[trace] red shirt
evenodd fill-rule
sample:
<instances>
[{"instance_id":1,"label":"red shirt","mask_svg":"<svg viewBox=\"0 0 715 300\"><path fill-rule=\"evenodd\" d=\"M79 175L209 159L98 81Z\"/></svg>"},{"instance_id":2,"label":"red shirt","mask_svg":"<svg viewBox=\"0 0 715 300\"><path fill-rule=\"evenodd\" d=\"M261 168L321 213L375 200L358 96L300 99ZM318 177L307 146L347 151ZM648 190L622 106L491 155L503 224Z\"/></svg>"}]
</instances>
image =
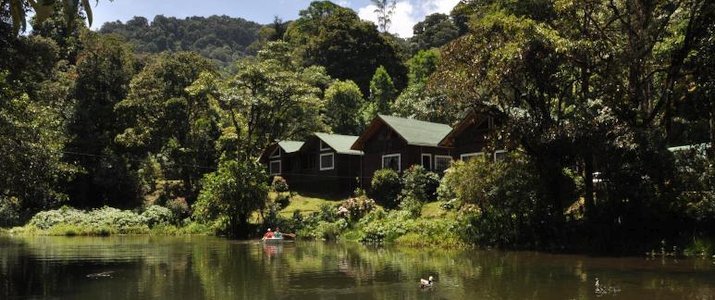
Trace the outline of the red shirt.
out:
<instances>
[{"instance_id":1,"label":"red shirt","mask_svg":"<svg viewBox=\"0 0 715 300\"><path fill-rule=\"evenodd\" d=\"M263 237L264 238L272 238L274 237L274 233L269 231L270 232L266 232Z\"/></svg>"}]
</instances>

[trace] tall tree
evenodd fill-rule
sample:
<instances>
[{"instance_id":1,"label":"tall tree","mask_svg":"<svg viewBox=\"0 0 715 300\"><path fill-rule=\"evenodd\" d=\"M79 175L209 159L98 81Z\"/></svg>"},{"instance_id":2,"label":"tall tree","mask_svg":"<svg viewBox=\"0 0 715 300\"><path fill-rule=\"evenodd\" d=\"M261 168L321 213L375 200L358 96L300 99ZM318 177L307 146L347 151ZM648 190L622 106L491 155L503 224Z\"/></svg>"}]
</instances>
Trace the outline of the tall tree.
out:
<instances>
[{"instance_id":1,"label":"tall tree","mask_svg":"<svg viewBox=\"0 0 715 300\"><path fill-rule=\"evenodd\" d=\"M72 165L65 162L63 150L67 141L66 124L63 117L68 108L66 104L72 69L59 61L59 48L54 41L40 37L15 36L9 25L0 22L0 54L3 58L0 62L0 153L0 168L5 176L0 176L0 208L3 212L0 222L7 226L14 225L24 221L37 211L55 207L68 199L62 184L71 178L77 171Z\"/></svg>"},{"instance_id":2,"label":"tall tree","mask_svg":"<svg viewBox=\"0 0 715 300\"><path fill-rule=\"evenodd\" d=\"M573 164L581 165L588 218L634 230L648 218L656 216L672 217L673 179L671 160L665 148L674 106L692 99L687 87L692 83L684 68L695 55L694 46L705 37L704 27L712 23L713 2L707 1L582 1L565 2L536 9L543 1L469 1L474 13L468 34L445 47L442 65L431 85L440 87L450 98L501 118L503 134L519 144L536 164L551 201L554 214L560 215L564 204L570 202L564 169ZM592 173L600 170L608 183L608 202L595 207ZM652 160L661 162L658 168L653 167Z\"/></svg>"},{"instance_id":3,"label":"tall tree","mask_svg":"<svg viewBox=\"0 0 715 300\"><path fill-rule=\"evenodd\" d=\"M355 12L349 9L338 6L328 1L315 1L306 9L300 12L300 18L290 24L285 36L287 41L292 45L304 66L317 65L323 66L331 77L342 80L351 80L357 84L364 95L369 94L369 87L371 78L377 68L382 65L388 70L393 77L395 85L399 90L406 86L406 69L397 48L390 40L379 33L374 24L361 20Z\"/></svg>"},{"instance_id":4,"label":"tall tree","mask_svg":"<svg viewBox=\"0 0 715 300\"><path fill-rule=\"evenodd\" d=\"M425 20L419 22L413 26L413 31L414 35L409 39L411 50L415 53L421 50L426 50L432 48L440 47L455 39L458 35L458 29L449 16L444 14L437 13L425 16Z\"/></svg>"},{"instance_id":5,"label":"tall tree","mask_svg":"<svg viewBox=\"0 0 715 300\"><path fill-rule=\"evenodd\" d=\"M375 106L377 110L377 113L384 114L390 114L390 109L397 95L397 91L390 75L384 67L380 66L375 72L370 83L370 100Z\"/></svg>"},{"instance_id":6,"label":"tall tree","mask_svg":"<svg viewBox=\"0 0 715 300\"><path fill-rule=\"evenodd\" d=\"M180 180L184 185L183 195L190 199L194 198L199 186L199 181L204 173L212 170L218 158L214 144L220 133L219 124L219 114L207 95L202 93L194 94L186 90L205 72L214 72L214 66L209 61L194 53L182 52L162 54L154 58L132 79L127 97L115 106L120 122L120 132L115 139L122 149L137 156L133 160L144 160L156 156L160 162L167 180ZM135 169L141 164L134 164Z\"/></svg>"},{"instance_id":7,"label":"tall tree","mask_svg":"<svg viewBox=\"0 0 715 300\"><path fill-rule=\"evenodd\" d=\"M360 135L362 122L360 116L360 110L365 102L358 86L353 81L336 81L325 91L325 118L326 124L330 126L334 133L350 135Z\"/></svg>"},{"instance_id":8,"label":"tall tree","mask_svg":"<svg viewBox=\"0 0 715 300\"><path fill-rule=\"evenodd\" d=\"M126 97L130 82L135 72L135 63L131 48L116 37L100 35L92 32L86 32L81 39L83 50L77 55L76 74L69 97L73 104L73 111L69 119L68 129L71 139L66 148L68 159L83 171L70 185L70 194L74 205L85 206L111 205L116 206L132 206L137 203L131 200L137 197L137 187L126 169L127 161L118 154L114 140L119 131L118 125L119 120L114 109L115 105Z\"/></svg>"},{"instance_id":9,"label":"tall tree","mask_svg":"<svg viewBox=\"0 0 715 300\"><path fill-rule=\"evenodd\" d=\"M237 72L214 86L204 83L204 88L218 90L218 99L240 147L237 148L237 158L241 160L250 159L275 140L291 138L302 138L313 132L326 129L319 114L324 105L319 97L323 92L321 88L325 75L322 68L304 68L294 64L289 58L290 49L285 42L270 42L259 54L258 59L245 59L238 62Z\"/></svg>"},{"instance_id":10,"label":"tall tree","mask_svg":"<svg viewBox=\"0 0 715 300\"><path fill-rule=\"evenodd\" d=\"M396 0L371 0L376 7L374 11L377 15L378 23L378 28L383 32L387 32L391 24L392 20L392 15L394 14L396 7Z\"/></svg>"}]
</instances>

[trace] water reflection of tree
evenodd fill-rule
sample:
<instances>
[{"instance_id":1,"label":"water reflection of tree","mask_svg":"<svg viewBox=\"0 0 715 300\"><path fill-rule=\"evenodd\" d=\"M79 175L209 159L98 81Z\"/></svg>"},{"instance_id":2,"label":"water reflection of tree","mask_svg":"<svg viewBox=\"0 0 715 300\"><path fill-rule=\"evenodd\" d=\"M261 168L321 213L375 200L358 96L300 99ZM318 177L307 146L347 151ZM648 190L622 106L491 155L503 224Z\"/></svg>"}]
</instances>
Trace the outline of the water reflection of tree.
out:
<instances>
[{"instance_id":1,"label":"water reflection of tree","mask_svg":"<svg viewBox=\"0 0 715 300\"><path fill-rule=\"evenodd\" d=\"M144 236L140 237L84 238L29 238L11 241L0 239L0 300L17 296L43 298L70 295L74 298L100 299L115 298L239 299L314 298L316 294L329 295L351 294L364 299L410 299L419 297L457 299L595 299L593 282L598 276L602 283L619 286L622 290L619 298L686 299L702 299L710 297L715 293L712 287L713 269L709 261L690 261L594 258L576 256L494 251L456 251L412 249L369 248L356 244L304 243L277 245L267 248L258 243L234 242L211 238L163 238ZM433 275L438 279L438 288L425 296L417 287L418 278ZM88 279L85 275L104 271L115 271L112 278Z\"/></svg>"}]
</instances>

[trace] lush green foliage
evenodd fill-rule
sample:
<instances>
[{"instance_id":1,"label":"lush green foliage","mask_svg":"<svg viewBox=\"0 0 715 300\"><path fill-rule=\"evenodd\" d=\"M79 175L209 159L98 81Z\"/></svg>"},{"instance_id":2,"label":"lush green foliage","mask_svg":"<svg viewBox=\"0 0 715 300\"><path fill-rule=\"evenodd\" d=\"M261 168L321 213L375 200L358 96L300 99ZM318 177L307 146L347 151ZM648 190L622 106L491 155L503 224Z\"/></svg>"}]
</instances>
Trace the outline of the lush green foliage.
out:
<instances>
[{"instance_id":1,"label":"lush green foliage","mask_svg":"<svg viewBox=\"0 0 715 300\"><path fill-rule=\"evenodd\" d=\"M56 210L43 211L33 216L28 225L42 230L46 230L51 233L64 231L71 228L80 228L85 227L85 234L95 233L100 235L104 235L112 233L137 233L146 232L149 228L140 215L131 211L127 211L109 207L105 207L89 211L83 211L68 207L63 207ZM78 232L68 232L68 235L78 235Z\"/></svg>"},{"instance_id":2,"label":"lush green foliage","mask_svg":"<svg viewBox=\"0 0 715 300\"><path fill-rule=\"evenodd\" d=\"M342 80L351 80L357 84L364 95L369 94L370 81L376 69L380 66L384 66L395 81L395 86L399 89L404 88L406 81L406 71L397 46L388 38L382 36L371 22L361 20L355 11L341 7L329 1L313 1L309 7L300 12L300 17L289 25L286 33L285 38L294 48L304 65L319 65L324 67L330 76Z\"/></svg>"},{"instance_id":3,"label":"lush green foliage","mask_svg":"<svg viewBox=\"0 0 715 300\"><path fill-rule=\"evenodd\" d=\"M279 176L274 176L272 180L271 186L271 190L275 192L281 193L289 191L289 187L287 182L283 177Z\"/></svg>"},{"instance_id":4,"label":"lush green foliage","mask_svg":"<svg viewBox=\"0 0 715 300\"><path fill-rule=\"evenodd\" d=\"M440 47L448 43L458 37L458 28L447 14L435 13L425 17L425 20L419 22L413 26L413 31L414 35L409 39L411 50L415 53L422 50L426 50Z\"/></svg>"},{"instance_id":5,"label":"lush green foliage","mask_svg":"<svg viewBox=\"0 0 715 300\"><path fill-rule=\"evenodd\" d=\"M559 217L552 214L553 210L534 174L533 166L519 156L513 156L508 160L496 163L480 159L473 159L464 164L456 164L447 176L445 182L451 185L458 200L464 204L463 211L468 225L461 233L465 240L475 244L505 247L545 248L551 245L541 245L545 241L554 241L559 234L556 230Z\"/></svg>"},{"instance_id":6,"label":"lush green foliage","mask_svg":"<svg viewBox=\"0 0 715 300\"><path fill-rule=\"evenodd\" d=\"M220 64L225 66L244 56L251 53L249 46L259 39L259 31L263 28L259 24L242 19L225 16L193 17L181 19L156 15L151 23L144 17L135 17L125 23L119 21L106 23L101 26L100 32L106 34L118 34L134 45L135 50L140 53L159 53L167 51L173 52L190 51L195 52Z\"/></svg>"},{"instance_id":7,"label":"lush green foliage","mask_svg":"<svg viewBox=\"0 0 715 300\"><path fill-rule=\"evenodd\" d=\"M176 223L176 219L172 211L168 208L157 205L151 205L142 212L140 216L144 224L148 225L149 227L153 227L159 225L167 225L172 223Z\"/></svg>"},{"instance_id":8,"label":"lush green foliage","mask_svg":"<svg viewBox=\"0 0 715 300\"><path fill-rule=\"evenodd\" d=\"M217 171L206 174L202 180L202 190L194 206L193 215L195 219L212 224L212 228L218 232L234 235L246 230L247 221L251 213L263 208L268 195L268 177L263 167L259 163L252 161L240 161L229 160L221 162Z\"/></svg>"},{"instance_id":9,"label":"lush green foliage","mask_svg":"<svg viewBox=\"0 0 715 300\"><path fill-rule=\"evenodd\" d=\"M362 117L361 111L366 103L358 86L353 81L335 81L325 92L325 120L327 125L330 126L335 133L349 135L359 135L365 122Z\"/></svg>"},{"instance_id":10,"label":"lush green foliage","mask_svg":"<svg viewBox=\"0 0 715 300\"><path fill-rule=\"evenodd\" d=\"M435 173L427 170L423 167L418 165L414 165L404 172L402 180L403 186L401 193L401 197L409 197L422 202L429 202L437 200L437 189L440 184L440 177Z\"/></svg>"},{"instance_id":11,"label":"lush green foliage","mask_svg":"<svg viewBox=\"0 0 715 300\"><path fill-rule=\"evenodd\" d=\"M375 201L363 195L364 196L360 196L349 198L341 202L338 210L338 214L342 217L347 217L350 221L355 221L360 219L368 213L372 211L377 207Z\"/></svg>"},{"instance_id":12,"label":"lush green foliage","mask_svg":"<svg viewBox=\"0 0 715 300\"><path fill-rule=\"evenodd\" d=\"M372 177L370 195L379 204L387 208L396 208L399 203L398 195L400 194L402 187L402 183L398 173L391 169L383 169L375 172Z\"/></svg>"},{"instance_id":13,"label":"lush green foliage","mask_svg":"<svg viewBox=\"0 0 715 300\"><path fill-rule=\"evenodd\" d=\"M392 79L384 67L380 66L375 72L370 82L370 95L369 99L376 108L376 112L380 114L390 114L390 109L397 95L396 89Z\"/></svg>"}]
</instances>

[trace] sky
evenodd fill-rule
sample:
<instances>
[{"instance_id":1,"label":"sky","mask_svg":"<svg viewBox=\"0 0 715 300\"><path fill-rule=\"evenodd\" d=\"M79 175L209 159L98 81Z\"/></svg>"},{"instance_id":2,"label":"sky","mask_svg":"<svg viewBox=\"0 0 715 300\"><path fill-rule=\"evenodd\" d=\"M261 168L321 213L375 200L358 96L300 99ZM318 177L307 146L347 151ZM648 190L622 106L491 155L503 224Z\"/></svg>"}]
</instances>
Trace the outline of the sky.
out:
<instances>
[{"instance_id":1,"label":"sky","mask_svg":"<svg viewBox=\"0 0 715 300\"><path fill-rule=\"evenodd\" d=\"M244 0L101 0L93 9L94 21L92 25L92 29L98 29L103 23L118 20L124 22L136 16L143 16L151 21L155 15L159 14L181 18L192 16L227 15L233 17L238 17L264 24L272 22L275 16L287 21L296 19L300 10L304 9L310 4L311 0L262 0L256 1ZM392 20L392 24L388 31L404 38L412 37L412 26L422 20L427 15L438 12L448 13L460 0L398 0ZM377 18L370 0L334 0L335 3L355 10L362 19L376 22Z\"/></svg>"}]
</instances>

